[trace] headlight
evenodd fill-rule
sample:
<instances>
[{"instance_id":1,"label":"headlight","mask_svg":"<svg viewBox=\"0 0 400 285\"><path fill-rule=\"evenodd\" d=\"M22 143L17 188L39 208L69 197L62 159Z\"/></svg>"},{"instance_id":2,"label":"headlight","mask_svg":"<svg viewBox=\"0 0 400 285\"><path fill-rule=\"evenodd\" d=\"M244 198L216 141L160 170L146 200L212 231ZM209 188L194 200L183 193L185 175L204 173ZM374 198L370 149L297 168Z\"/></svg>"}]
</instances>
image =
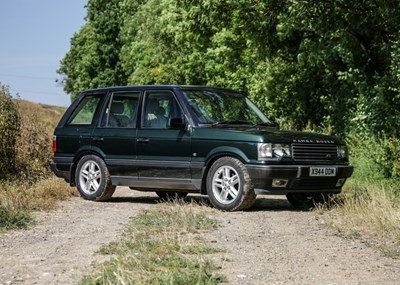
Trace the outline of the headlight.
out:
<instances>
[{"instance_id":1,"label":"headlight","mask_svg":"<svg viewBox=\"0 0 400 285\"><path fill-rule=\"evenodd\" d=\"M284 157L291 157L290 145L288 144L283 144L263 143L258 143L258 160L276 159L280 159Z\"/></svg>"},{"instance_id":2,"label":"headlight","mask_svg":"<svg viewBox=\"0 0 400 285\"><path fill-rule=\"evenodd\" d=\"M339 159L344 159L348 158L348 151L346 146L344 145L339 145L337 149L337 154Z\"/></svg>"}]
</instances>

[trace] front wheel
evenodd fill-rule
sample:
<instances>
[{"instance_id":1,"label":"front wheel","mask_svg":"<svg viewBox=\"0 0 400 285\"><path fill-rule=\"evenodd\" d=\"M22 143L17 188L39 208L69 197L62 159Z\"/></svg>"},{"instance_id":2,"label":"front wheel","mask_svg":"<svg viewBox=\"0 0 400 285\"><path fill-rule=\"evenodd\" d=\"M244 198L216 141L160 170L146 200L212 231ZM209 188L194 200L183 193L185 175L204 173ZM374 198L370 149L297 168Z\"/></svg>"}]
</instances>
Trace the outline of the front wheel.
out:
<instances>
[{"instance_id":1,"label":"front wheel","mask_svg":"<svg viewBox=\"0 0 400 285\"><path fill-rule=\"evenodd\" d=\"M110 175L104 161L97 156L93 155L87 155L82 157L77 166L75 177L77 188L81 196L82 197L87 200L104 201L109 200L112 196L114 192L116 187L111 184Z\"/></svg>"},{"instance_id":2,"label":"front wheel","mask_svg":"<svg viewBox=\"0 0 400 285\"><path fill-rule=\"evenodd\" d=\"M216 208L225 211L229 211L244 210L252 206L255 202L256 196L249 174L244 164L238 159L231 157L222 157L215 162L211 167L207 176L207 192L212 205Z\"/></svg>"},{"instance_id":3,"label":"front wheel","mask_svg":"<svg viewBox=\"0 0 400 285\"><path fill-rule=\"evenodd\" d=\"M294 208L302 210L308 210L313 209L316 205L321 204L325 204L330 205L332 200L332 194L330 193L288 193L286 196L288 201Z\"/></svg>"}]
</instances>

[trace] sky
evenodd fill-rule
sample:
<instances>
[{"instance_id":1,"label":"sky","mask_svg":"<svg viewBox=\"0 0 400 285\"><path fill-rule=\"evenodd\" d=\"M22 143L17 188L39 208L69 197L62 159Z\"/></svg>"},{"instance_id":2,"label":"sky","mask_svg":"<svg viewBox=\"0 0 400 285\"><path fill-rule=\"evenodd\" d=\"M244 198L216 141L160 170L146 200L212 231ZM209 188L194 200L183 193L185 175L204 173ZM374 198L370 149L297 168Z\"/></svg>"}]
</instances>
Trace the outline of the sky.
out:
<instances>
[{"instance_id":1,"label":"sky","mask_svg":"<svg viewBox=\"0 0 400 285\"><path fill-rule=\"evenodd\" d=\"M70 96L63 91L63 87L55 81L61 77L56 72L60 65L60 61L70 49L70 39L85 24L86 7L87 0L0 0L0 84L10 86L11 95L16 98L18 93L20 98L33 102L58 106L70 106Z\"/></svg>"}]
</instances>

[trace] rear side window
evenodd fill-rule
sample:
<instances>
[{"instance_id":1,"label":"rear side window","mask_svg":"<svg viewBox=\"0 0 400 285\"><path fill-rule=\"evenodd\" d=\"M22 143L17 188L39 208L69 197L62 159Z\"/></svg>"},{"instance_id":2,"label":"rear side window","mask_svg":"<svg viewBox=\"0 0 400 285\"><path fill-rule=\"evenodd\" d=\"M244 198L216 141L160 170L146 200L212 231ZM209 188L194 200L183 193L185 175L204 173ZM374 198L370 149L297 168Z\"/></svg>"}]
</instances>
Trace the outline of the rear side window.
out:
<instances>
[{"instance_id":1,"label":"rear side window","mask_svg":"<svg viewBox=\"0 0 400 285\"><path fill-rule=\"evenodd\" d=\"M68 124L71 125L91 125L93 122L94 116L99 104L101 99L101 95L89 95L91 96L86 96L80 103L73 113L69 120Z\"/></svg>"}]
</instances>

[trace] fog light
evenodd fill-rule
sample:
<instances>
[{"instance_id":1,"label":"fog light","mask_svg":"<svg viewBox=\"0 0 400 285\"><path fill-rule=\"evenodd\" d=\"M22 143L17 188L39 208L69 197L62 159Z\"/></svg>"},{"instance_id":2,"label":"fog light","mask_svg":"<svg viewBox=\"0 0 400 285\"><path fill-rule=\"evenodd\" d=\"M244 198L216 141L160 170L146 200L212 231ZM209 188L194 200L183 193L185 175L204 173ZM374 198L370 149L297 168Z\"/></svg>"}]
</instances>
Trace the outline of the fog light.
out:
<instances>
[{"instance_id":1,"label":"fog light","mask_svg":"<svg viewBox=\"0 0 400 285\"><path fill-rule=\"evenodd\" d=\"M286 187L288 183L288 180L282 179L273 179L272 182L272 187Z\"/></svg>"},{"instance_id":2,"label":"fog light","mask_svg":"<svg viewBox=\"0 0 400 285\"><path fill-rule=\"evenodd\" d=\"M336 184L336 187L340 187L343 186L344 183L346 179L344 178L342 178L338 180Z\"/></svg>"}]
</instances>

